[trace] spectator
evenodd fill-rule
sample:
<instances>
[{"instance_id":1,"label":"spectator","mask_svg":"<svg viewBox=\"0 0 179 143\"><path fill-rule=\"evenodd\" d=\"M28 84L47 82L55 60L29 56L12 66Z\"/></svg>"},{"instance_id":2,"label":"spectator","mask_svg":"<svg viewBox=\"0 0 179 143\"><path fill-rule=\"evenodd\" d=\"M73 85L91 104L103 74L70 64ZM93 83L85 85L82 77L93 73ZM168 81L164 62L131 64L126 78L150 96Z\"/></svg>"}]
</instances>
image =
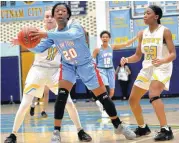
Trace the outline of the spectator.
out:
<instances>
[{"instance_id":1,"label":"spectator","mask_svg":"<svg viewBox=\"0 0 179 143\"><path fill-rule=\"evenodd\" d=\"M127 90L128 92L128 87L130 80L130 76L131 72L128 65L126 64L123 66L122 67L119 63L119 66L117 68L115 73L117 78L122 90L122 98L123 100L127 100L129 98L128 94Z\"/></svg>"}]
</instances>

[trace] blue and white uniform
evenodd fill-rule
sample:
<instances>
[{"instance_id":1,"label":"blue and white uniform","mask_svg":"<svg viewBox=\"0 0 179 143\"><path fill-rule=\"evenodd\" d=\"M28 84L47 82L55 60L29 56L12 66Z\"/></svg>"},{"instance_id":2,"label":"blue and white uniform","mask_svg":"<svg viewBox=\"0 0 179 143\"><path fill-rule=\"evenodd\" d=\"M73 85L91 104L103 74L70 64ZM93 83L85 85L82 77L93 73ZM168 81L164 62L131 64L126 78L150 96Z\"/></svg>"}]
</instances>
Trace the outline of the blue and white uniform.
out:
<instances>
[{"instance_id":1,"label":"blue and white uniform","mask_svg":"<svg viewBox=\"0 0 179 143\"><path fill-rule=\"evenodd\" d=\"M98 70L96 68L94 63L93 62L92 57L90 51L86 42L85 33L83 28L79 23L75 21L72 21L68 23L68 24L64 29L59 31L57 28L54 32L47 32L47 39L43 41L34 48L29 50L36 52L43 52L54 44L57 48L59 52L62 56L62 63L60 75L60 79L66 80L74 84L76 81L76 75L80 75L79 76L83 82L88 88L90 90L92 90L98 88L98 87L103 85L103 83Z\"/></svg>"},{"instance_id":2,"label":"blue and white uniform","mask_svg":"<svg viewBox=\"0 0 179 143\"><path fill-rule=\"evenodd\" d=\"M113 65L113 50L111 46L110 45L105 49L101 47L102 48L100 48L96 58L97 68L99 69L100 73L100 74L105 85L107 85L111 88L109 89L114 89L115 87L115 71Z\"/></svg>"}]
</instances>

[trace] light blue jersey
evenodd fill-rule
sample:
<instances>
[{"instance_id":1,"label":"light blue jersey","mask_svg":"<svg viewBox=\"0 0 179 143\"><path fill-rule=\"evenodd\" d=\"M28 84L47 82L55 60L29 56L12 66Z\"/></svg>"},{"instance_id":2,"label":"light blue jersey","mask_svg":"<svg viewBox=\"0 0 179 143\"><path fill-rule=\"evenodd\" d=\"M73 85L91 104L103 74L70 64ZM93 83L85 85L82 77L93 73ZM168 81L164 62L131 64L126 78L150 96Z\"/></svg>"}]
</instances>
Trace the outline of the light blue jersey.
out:
<instances>
[{"instance_id":1,"label":"light blue jersey","mask_svg":"<svg viewBox=\"0 0 179 143\"><path fill-rule=\"evenodd\" d=\"M103 83L98 70L93 62L93 60L90 51L86 42L85 33L83 28L80 24L76 22L72 22L72 23L67 25L64 29L59 31L58 32L57 28L55 32L47 32L48 36L46 40L44 40L34 48L32 49L28 49L36 53L40 52L40 53L44 51L50 47L54 44L56 45L57 49L60 53L62 56L62 63L60 67L60 75L59 79L62 80L66 80L72 83L73 85L76 81L76 75L78 75L83 82L88 88L90 90L92 90L98 88L103 85Z\"/></svg>"},{"instance_id":2,"label":"light blue jersey","mask_svg":"<svg viewBox=\"0 0 179 143\"><path fill-rule=\"evenodd\" d=\"M115 71L113 65L113 49L109 45L106 49L100 48L99 52L96 58L97 67L98 67L100 74L100 75L102 78L104 84L109 86L111 90L112 89L116 88L115 87Z\"/></svg>"},{"instance_id":3,"label":"light blue jersey","mask_svg":"<svg viewBox=\"0 0 179 143\"><path fill-rule=\"evenodd\" d=\"M59 31L60 30L56 29L55 32L47 32L48 37L46 38L48 39L44 40L34 48L32 49L28 49L36 53L45 51L47 49L53 45L54 43L61 54L62 56L62 61L69 64L74 65L82 65L92 60L92 57L86 41L84 30L82 26L77 22L73 21L71 24L67 25L64 29Z\"/></svg>"},{"instance_id":4,"label":"light blue jersey","mask_svg":"<svg viewBox=\"0 0 179 143\"><path fill-rule=\"evenodd\" d=\"M106 49L100 48L99 53L97 55L96 59L97 67L100 68L113 68L113 48L112 50L111 46L108 46Z\"/></svg>"}]
</instances>

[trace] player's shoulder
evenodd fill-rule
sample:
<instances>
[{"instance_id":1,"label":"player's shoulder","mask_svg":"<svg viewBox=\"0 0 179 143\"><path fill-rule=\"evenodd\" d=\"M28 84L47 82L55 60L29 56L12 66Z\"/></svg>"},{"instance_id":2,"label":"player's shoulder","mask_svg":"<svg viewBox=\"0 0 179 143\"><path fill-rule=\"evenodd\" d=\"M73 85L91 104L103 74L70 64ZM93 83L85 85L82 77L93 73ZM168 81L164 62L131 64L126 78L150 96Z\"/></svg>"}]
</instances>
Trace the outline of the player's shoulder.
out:
<instances>
[{"instance_id":1,"label":"player's shoulder","mask_svg":"<svg viewBox=\"0 0 179 143\"><path fill-rule=\"evenodd\" d=\"M99 53L100 49L101 48L96 47L94 50L95 53Z\"/></svg>"},{"instance_id":2,"label":"player's shoulder","mask_svg":"<svg viewBox=\"0 0 179 143\"><path fill-rule=\"evenodd\" d=\"M164 32L163 33L164 37L168 36L172 36L172 34L170 30L171 29L169 29L166 27L164 27Z\"/></svg>"},{"instance_id":3,"label":"player's shoulder","mask_svg":"<svg viewBox=\"0 0 179 143\"><path fill-rule=\"evenodd\" d=\"M163 25L160 26L165 30L163 31L169 32L171 30Z\"/></svg>"},{"instance_id":4,"label":"player's shoulder","mask_svg":"<svg viewBox=\"0 0 179 143\"><path fill-rule=\"evenodd\" d=\"M56 28L52 28L54 29L49 30L49 32L53 32L57 29Z\"/></svg>"},{"instance_id":5,"label":"player's shoulder","mask_svg":"<svg viewBox=\"0 0 179 143\"><path fill-rule=\"evenodd\" d=\"M143 38L143 34L145 33L145 29L143 30L142 30L137 33L137 37L140 39Z\"/></svg>"},{"instance_id":6,"label":"player's shoulder","mask_svg":"<svg viewBox=\"0 0 179 143\"><path fill-rule=\"evenodd\" d=\"M70 27L73 26L77 26L82 27L79 21L75 19L71 19L69 20L67 25Z\"/></svg>"},{"instance_id":7,"label":"player's shoulder","mask_svg":"<svg viewBox=\"0 0 179 143\"><path fill-rule=\"evenodd\" d=\"M114 45L108 44L108 46L110 49L114 49L113 48Z\"/></svg>"},{"instance_id":8,"label":"player's shoulder","mask_svg":"<svg viewBox=\"0 0 179 143\"><path fill-rule=\"evenodd\" d=\"M145 31L145 29L138 32L139 37L140 36L143 35L143 34Z\"/></svg>"}]
</instances>

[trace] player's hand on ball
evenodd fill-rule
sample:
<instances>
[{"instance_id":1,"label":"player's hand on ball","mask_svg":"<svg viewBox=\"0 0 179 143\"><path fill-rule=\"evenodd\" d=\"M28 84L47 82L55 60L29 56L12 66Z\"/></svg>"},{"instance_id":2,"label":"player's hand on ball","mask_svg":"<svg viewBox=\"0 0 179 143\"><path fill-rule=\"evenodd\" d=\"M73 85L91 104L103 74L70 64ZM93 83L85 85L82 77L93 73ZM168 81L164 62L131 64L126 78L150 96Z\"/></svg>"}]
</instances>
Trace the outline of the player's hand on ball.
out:
<instances>
[{"instance_id":1,"label":"player's hand on ball","mask_svg":"<svg viewBox=\"0 0 179 143\"><path fill-rule=\"evenodd\" d=\"M37 30L31 30L29 36L31 36L31 40L35 40L43 38L46 38L47 36L47 32L39 29Z\"/></svg>"},{"instance_id":2,"label":"player's hand on ball","mask_svg":"<svg viewBox=\"0 0 179 143\"><path fill-rule=\"evenodd\" d=\"M120 62L121 66L124 66L127 62L128 64L128 59L124 57L122 57Z\"/></svg>"},{"instance_id":3,"label":"player's hand on ball","mask_svg":"<svg viewBox=\"0 0 179 143\"><path fill-rule=\"evenodd\" d=\"M153 59L152 62L152 64L156 67L160 66L160 65L164 64L164 59Z\"/></svg>"},{"instance_id":4,"label":"player's hand on ball","mask_svg":"<svg viewBox=\"0 0 179 143\"><path fill-rule=\"evenodd\" d=\"M12 38L10 41L10 42L12 46L19 45L19 43L18 38Z\"/></svg>"}]
</instances>

